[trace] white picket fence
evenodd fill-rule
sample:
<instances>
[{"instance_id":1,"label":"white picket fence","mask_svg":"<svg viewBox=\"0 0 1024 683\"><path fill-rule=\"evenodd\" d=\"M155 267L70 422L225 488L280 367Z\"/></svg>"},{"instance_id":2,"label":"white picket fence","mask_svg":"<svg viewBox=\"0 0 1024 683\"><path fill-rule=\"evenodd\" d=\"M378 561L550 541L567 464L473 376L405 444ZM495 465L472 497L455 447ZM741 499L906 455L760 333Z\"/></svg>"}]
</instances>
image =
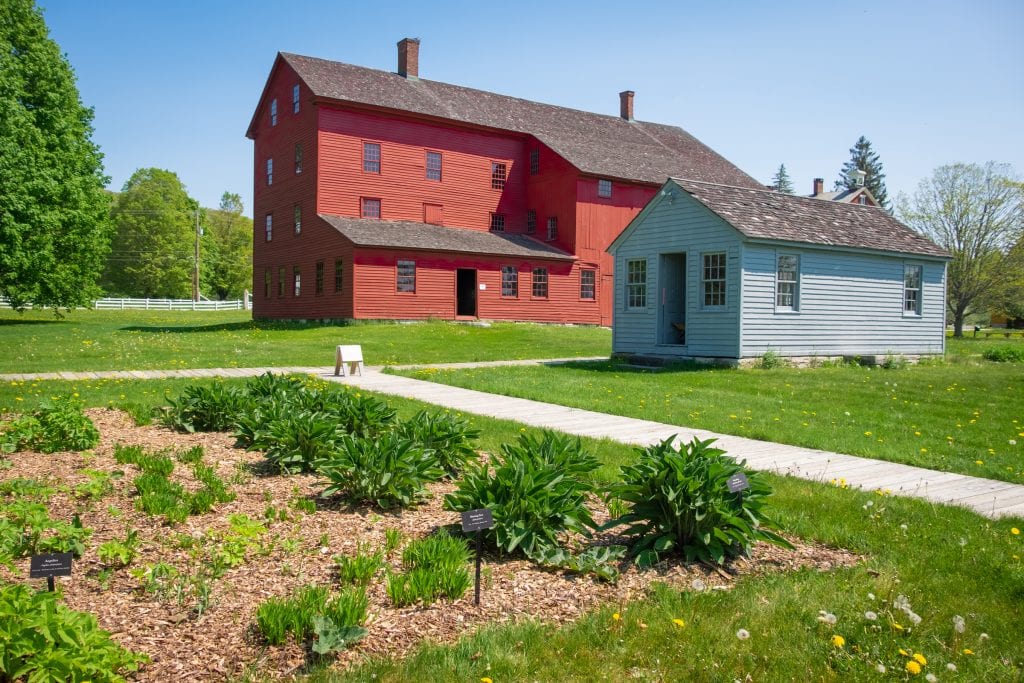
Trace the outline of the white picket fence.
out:
<instances>
[{"instance_id":1,"label":"white picket fence","mask_svg":"<svg viewBox=\"0 0 1024 683\"><path fill-rule=\"evenodd\" d=\"M94 301L94 308L102 310L119 310L134 309L157 310L185 310L202 311L239 310L248 309L248 291L245 299L224 301L206 300L195 301L188 299L166 299L106 297ZM9 308L9 301L5 298L0 298L0 307Z\"/></svg>"}]
</instances>

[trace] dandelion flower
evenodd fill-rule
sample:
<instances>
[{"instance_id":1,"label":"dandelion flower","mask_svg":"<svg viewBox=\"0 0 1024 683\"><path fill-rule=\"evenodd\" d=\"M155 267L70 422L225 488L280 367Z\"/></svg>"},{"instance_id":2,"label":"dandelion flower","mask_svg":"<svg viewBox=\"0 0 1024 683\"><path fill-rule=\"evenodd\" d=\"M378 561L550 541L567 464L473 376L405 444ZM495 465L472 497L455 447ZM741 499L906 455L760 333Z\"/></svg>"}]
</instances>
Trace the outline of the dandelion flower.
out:
<instances>
[{"instance_id":1,"label":"dandelion flower","mask_svg":"<svg viewBox=\"0 0 1024 683\"><path fill-rule=\"evenodd\" d=\"M618 621L622 618L621 617L620 613L617 612L613 613L612 618L614 621Z\"/></svg>"},{"instance_id":2,"label":"dandelion flower","mask_svg":"<svg viewBox=\"0 0 1024 683\"><path fill-rule=\"evenodd\" d=\"M675 625L681 628L685 628L685 622L683 619L679 618L675 618L672 620Z\"/></svg>"},{"instance_id":3,"label":"dandelion flower","mask_svg":"<svg viewBox=\"0 0 1024 683\"><path fill-rule=\"evenodd\" d=\"M876 597L873 593L869 592L867 595L868 599L873 600L877 599L876 598Z\"/></svg>"},{"instance_id":4,"label":"dandelion flower","mask_svg":"<svg viewBox=\"0 0 1024 683\"><path fill-rule=\"evenodd\" d=\"M892 628L897 631L903 631L904 627L900 624L897 622L892 622Z\"/></svg>"},{"instance_id":5,"label":"dandelion flower","mask_svg":"<svg viewBox=\"0 0 1024 683\"><path fill-rule=\"evenodd\" d=\"M921 670L921 665L914 661L915 660L911 660L906 663L905 668L906 671L914 675L920 674Z\"/></svg>"},{"instance_id":6,"label":"dandelion flower","mask_svg":"<svg viewBox=\"0 0 1024 683\"><path fill-rule=\"evenodd\" d=\"M965 622L962 616L958 615L953 617L953 626L955 631L960 634L964 633L965 629Z\"/></svg>"},{"instance_id":7,"label":"dandelion flower","mask_svg":"<svg viewBox=\"0 0 1024 683\"><path fill-rule=\"evenodd\" d=\"M869 620L870 621L876 621L877 619L877 615L875 612L871 611L866 611L864 614L865 619Z\"/></svg>"},{"instance_id":8,"label":"dandelion flower","mask_svg":"<svg viewBox=\"0 0 1024 683\"><path fill-rule=\"evenodd\" d=\"M898 651L900 655L905 656L909 656L909 653L905 650L902 648L898 648L900 649Z\"/></svg>"},{"instance_id":9,"label":"dandelion flower","mask_svg":"<svg viewBox=\"0 0 1024 683\"><path fill-rule=\"evenodd\" d=\"M964 655L972 655L975 653L969 648L964 648L962 652L963 652Z\"/></svg>"},{"instance_id":10,"label":"dandelion flower","mask_svg":"<svg viewBox=\"0 0 1024 683\"><path fill-rule=\"evenodd\" d=\"M919 615L911 611L907 611L907 616L909 620L912 624L916 626L921 623L922 619Z\"/></svg>"},{"instance_id":11,"label":"dandelion flower","mask_svg":"<svg viewBox=\"0 0 1024 683\"><path fill-rule=\"evenodd\" d=\"M979 459L975 461L975 464L979 465L983 465L984 463L984 461Z\"/></svg>"},{"instance_id":12,"label":"dandelion flower","mask_svg":"<svg viewBox=\"0 0 1024 683\"><path fill-rule=\"evenodd\" d=\"M843 648L845 644L845 639L840 635L836 634L831 637L831 644L837 648Z\"/></svg>"},{"instance_id":13,"label":"dandelion flower","mask_svg":"<svg viewBox=\"0 0 1024 683\"><path fill-rule=\"evenodd\" d=\"M835 615L824 610L820 610L817 619L820 623L823 623L829 625L835 625L837 619Z\"/></svg>"},{"instance_id":14,"label":"dandelion flower","mask_svg":"<svg viewBox=\"0 0 1024 683\"><path fill-rule=\"evenodd\" d=\"M736 637L741 640L746 640L750 638L750 632L745 629L740 628L736 633Z\"/></svg>"},{"instance_id":15,"label":"dandelion flower","mask_svg":"<svg viewBox=\"0 0 1024 683\"><path fill-rule=\"evenodd\" d=\"M1019 528L1013 527L1010 531L1012 535L1018 535L1021 533L1020 532Z\"/></svg>"},{"instance_id":16,"label":"dandelion flower","mask_svg":"<svg viewBox=\"0 0 1024 683\"><path fill-rule=\"evenodd\" d=\"M927 664L927 661L923 654L919 653L915 653L912 658L919 664L923 666Z\"/></svg>"},{"instance_id":17,"label":"dandelion flower","mask_svg":"<svg viewBox=\"0 0 1024 683\"><path fill-rule=\"evenodd\" d=\"M481 683L493 683L493 680L489 677L485 677L480 678Z\"/></svg>"}]
</instances>

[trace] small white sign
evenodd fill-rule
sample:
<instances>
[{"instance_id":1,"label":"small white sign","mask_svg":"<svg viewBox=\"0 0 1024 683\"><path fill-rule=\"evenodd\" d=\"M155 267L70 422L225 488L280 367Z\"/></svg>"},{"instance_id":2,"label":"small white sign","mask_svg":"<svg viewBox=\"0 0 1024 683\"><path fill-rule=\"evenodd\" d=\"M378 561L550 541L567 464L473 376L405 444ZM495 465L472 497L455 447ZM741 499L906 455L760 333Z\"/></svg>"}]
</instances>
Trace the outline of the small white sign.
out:
<instances>
[{"instance_id":1,"label":"small white sign","mask_svg":"<svg viewBox=\"0 0 1024 683\"><path fill-rule=\"evenodd\" d=\"M480 291L484 291L487 289L487 285L484 283L480 283L479 285L479 289Z\"/></svg>"}]
</instances>

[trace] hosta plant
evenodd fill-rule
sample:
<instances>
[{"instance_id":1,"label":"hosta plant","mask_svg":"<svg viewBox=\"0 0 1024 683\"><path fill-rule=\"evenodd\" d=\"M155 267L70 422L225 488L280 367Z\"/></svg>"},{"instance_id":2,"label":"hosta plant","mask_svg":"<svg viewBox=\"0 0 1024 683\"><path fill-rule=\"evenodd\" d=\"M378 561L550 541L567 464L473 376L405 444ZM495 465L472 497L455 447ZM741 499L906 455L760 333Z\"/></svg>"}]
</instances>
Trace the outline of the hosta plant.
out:
<instances>
[{"instance_id":1,"label":"hosta plant","mask_svg":"<svg viewBox=\"0 0 1024 683\"><path fill-rule=\"evenodd\" d=\"M399 423L394 429L397 433L421 445L434 451L438 464L452 477L457 476L477 455L472 442L479 437L479 431L471 427L469 422L465 419L446 412L436 412L420 411L410 419Z\"/></svg>"},{"instance_id":2,"label":"hosta plant","mask_svg":"<svg viewBox=\"0 0 1024 683\"><path fill-rule=\"evenodd\" d=\"M191 385L186 387L177 399L169 399L171 404L165 411L162 418L165 425L184 432L229 431L233 429L238 417L248 411L251 401L249 397L243 390L217 382L209 385Z\"/></svg>"},{"instance_id":3,"label":"hosta plant","mask_svg":"<svg viewBox=\"0 0 1024 683\"><path fill-rule=\"evenodd\" d=\"M689 562L695 559L722 564L728 557L749 553L755 541L765 541L791 548L787 540L770 530L775 526L764 513L766 499L772 490L761 475L745 469L722 450L711 446L713 440L694 440L679 447L673 446L674 436L663 442L641 449L636 463L622 467L621 483L610 486L610 494L627 504L628 512L605 524L606 529L625 525L624 535L633 537L632 551L638 564L648 566L670 553L682 553ZM745 474L750 488L734 493L729 491L728 480L739 472Z\"/></svg>"},{"instance_id":4,"label":"hosta plant","mask_svg":"<svg viewBox=\"0 0 1024 683\"><path fill-rule=\"evenodd\" d=\"M324 491L324 497L340 493L353 502L370 502L384 509L410 507L426 494L426 483L439 480L445 473L437 464L432 452L394 434L386 434L378 438L359 438L348 435L342 437L331 457L316 461L317 470L332 482Z\"/></svg>"},{"instance_id":5,"label":"hosta plant","mask_svg":"<svg viewBox=\"0 0 1024 683\"><path fill-rule=\"evenodd\" d=\"M509 553L521 552L532 559L543 561L544 557L560 547L559 536L566 532L588 533L596 526L585 504L588 496L596 490L588 477L599 465L598 461L583 449L580 440L545 431L542 437L521 435L517 444L502 444L501 453L492 457L490 466L483 463L469 467L458 484L457 490L445 497L445 508L459 512L488 507L491 511L496 525L485 533L485 539L501 551Z\"/></svg>"},{"instance_id":6,"label":"hosta plant","mask_svg":"<svg viewBox=\"0 0 1024 683\"><path fill-rule=\"evenodd\" d=\"M269 462L281 473L293 473L313 471L313 462L330 456L343 433L330 414L304 411L295 413L287 413L268 425L265 450L265 455Z\"/></svg>"}]
</instances>

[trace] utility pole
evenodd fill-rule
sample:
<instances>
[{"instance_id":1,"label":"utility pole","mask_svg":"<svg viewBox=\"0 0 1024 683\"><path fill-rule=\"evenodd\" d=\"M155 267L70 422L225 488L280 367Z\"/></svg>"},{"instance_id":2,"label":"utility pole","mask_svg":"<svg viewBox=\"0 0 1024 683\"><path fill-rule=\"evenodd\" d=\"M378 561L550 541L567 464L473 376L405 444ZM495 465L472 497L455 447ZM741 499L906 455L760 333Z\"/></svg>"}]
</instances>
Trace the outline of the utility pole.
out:
<instances>
[{"instance_id":1,"label":"utility pole","mask_svg":"<svg viewBox=\"0 0 1024 683\"><path fill-rule=\"evenodd\" d=\"M193 278L192 276L193 301L198 302L200 298L200 291L199 287L200 283L200 239L201 235L200 220L200 213L198 207L195 211L195 238Z\"/></svg>"}]
</instances>

